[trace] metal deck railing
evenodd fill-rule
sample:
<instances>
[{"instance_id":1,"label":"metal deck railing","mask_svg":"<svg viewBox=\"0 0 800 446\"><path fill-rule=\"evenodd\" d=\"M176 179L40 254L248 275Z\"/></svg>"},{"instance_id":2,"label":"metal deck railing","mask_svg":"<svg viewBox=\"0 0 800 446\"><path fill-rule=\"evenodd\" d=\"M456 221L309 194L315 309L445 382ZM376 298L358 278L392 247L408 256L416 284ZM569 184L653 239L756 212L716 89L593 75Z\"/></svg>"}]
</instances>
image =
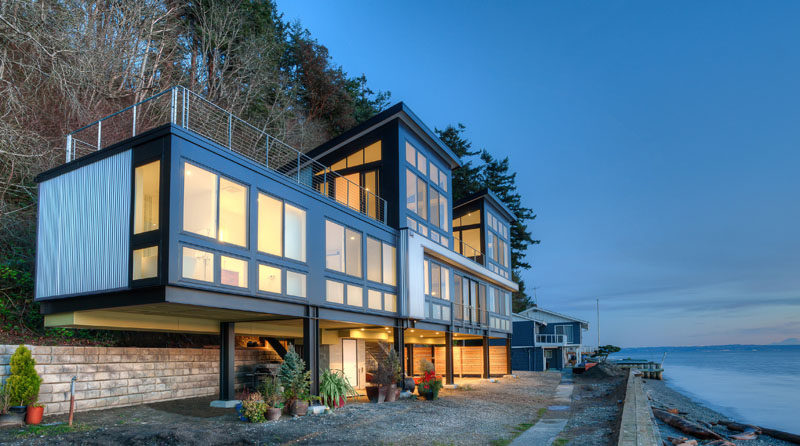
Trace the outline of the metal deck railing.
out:
<instances>
[{"instance_id":1,"label":"metal deck railing","mask_svg":"<svg viewBox=\"0 0 800 446\"><path fill-rule=\"evenodd\" d=\"M72 132L67 136L66 163L167 123L171 123L201 135L228 149L272 170L337 202L382 223L386 224L386 201L370 191L334 172L328 167L318 162L184 87L176 86L148 98Z\"/></svg>"},{"instance_id":2,"label":"metal deck railing","mask_svg":"<svg viewBox=\"0 0 800 446\"><path fill-rule=\"evenodd\" d=\"M562 334L536 334L535 340L537 344L557 344L562 345L567 343L566 335Z\"/></svg>"},{"instance_id":3,"label":"metal deck railing","mask_svg":"<svg viewBox=\"0 0 800 446\"><path fill-rule=\"evenodd\" d=\"M485 260L482 251L471 246L459 238L453 235L454 243L454 251L459 254L471 260L476 263L480 264L481 266L485 266L484 262Z\"/></svg>"}]
</instances>

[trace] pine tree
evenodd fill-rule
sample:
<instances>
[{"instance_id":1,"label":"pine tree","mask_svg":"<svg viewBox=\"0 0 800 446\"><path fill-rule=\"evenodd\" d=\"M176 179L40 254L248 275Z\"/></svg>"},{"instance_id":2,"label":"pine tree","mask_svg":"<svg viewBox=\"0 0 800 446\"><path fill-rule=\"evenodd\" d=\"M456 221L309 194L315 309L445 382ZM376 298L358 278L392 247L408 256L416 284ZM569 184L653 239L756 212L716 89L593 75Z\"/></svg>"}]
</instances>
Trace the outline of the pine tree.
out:
<instances>
[{"instance_id":1,"label":"pine tree","mask_svg":"<svg viewBox=\"0 0 800 446\"><path fill-rule=\"evenodd\" d=\"M40 387L42 381L35 369L35 361L32 357L30 350L21 344L10 358L10 375L6 381L5 388L10 405L17 406L32 404L37 401Z\"/></svg>"},{"instance_id":2,"label":"pine tree","mask_svg":"<svg viewBox=\"0 0 800 446\"><path fill-rule=\"evenodd\" d=\"M480 166L473 166L472 162L469 158L479 154L481 151L471 151L471 142L464 137L465 126L460 123L455 127L451 125L442 130L437 129L435 130L441 140L459 157L462 162L462 166L457 168L452 171L452 184L453 204L464 198L480 190L484 187L480 180L482 167Z\"/></svg>"}]
</instances>

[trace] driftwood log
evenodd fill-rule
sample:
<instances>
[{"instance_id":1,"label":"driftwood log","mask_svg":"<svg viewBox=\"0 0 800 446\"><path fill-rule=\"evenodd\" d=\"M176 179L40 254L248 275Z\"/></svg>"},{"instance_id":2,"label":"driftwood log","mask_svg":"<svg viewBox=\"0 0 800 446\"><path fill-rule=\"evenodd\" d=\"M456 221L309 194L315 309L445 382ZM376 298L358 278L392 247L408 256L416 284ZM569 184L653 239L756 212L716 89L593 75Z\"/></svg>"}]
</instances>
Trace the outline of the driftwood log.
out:
<instances>
[{"instance_id":1,"label":"driftwood log","mask_svg":"<svg viewBox=\"0 0 800 446\"><path fill-rule=\"evenodd\" d=\"M679 416L657 408L653 408L653 412L656 418L686 434L688 434L700 439L723 440L724 438L715 432L689 420Z\"/></svg>"},{"instance_id":2,"label":"driftwood log","mask_svg":"<svg viewBox=\"0 0 800 446\"><path fill-rule=\"evenodd\" d=\"M732 431L745 432L748 430L753 430L758 433L791 443L800 445L800 435L793 434L772 429L757 426L747 425L721 420L717 423L725 426Z\"/></svg>"}]
</instances>

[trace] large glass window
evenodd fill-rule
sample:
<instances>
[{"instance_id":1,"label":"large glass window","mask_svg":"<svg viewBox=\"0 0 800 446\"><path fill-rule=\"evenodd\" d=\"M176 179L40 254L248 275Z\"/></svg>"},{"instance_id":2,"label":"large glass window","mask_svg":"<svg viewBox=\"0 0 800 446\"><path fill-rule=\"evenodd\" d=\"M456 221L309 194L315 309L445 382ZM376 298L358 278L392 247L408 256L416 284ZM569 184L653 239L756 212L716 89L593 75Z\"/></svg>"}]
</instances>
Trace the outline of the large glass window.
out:
<instances>
[{"instance_id":1,"label":"large glass window","mask_svg":"<svg viewBox=\"0 0 800 446\"><path fill-rule=\"evenodd\" d=\"M381 255L381 242L368 236L366 245L367 255L367 279L374 282L382 282Z\"/></svg>"},{"instance_id":2,"label":"large glass window","mask_svg":"<svg viewBox=\"0 0 800 446\"><path fill-rule=\"evenodd\" d=\"M228 180L224 178L220 178L219 229L219 240L224 242L242 246L246 246L247 206L247 189L243 186Z\"/></svg>"},{"instance_id":3,"label":"large glass window","mask_svg":"<svg viewBox=\"0 0 800 446\"><path fill-rule=\"evenodd\" d=\"M362 240L361 233L350 229L346 229L345 234L345 250L346 274L358 277L362 277Z\"/></svg>"},{"instance_id":4,"label":"large glass window","mask_svg":"<svg viewBox=\"0 0 800 446\"><path fill-rule=\"evenodd\" d=\"M287 203L285 206L285 230L284 245L285 257L303 262L306 262L306 212Z\"/></svg>"},{"instance_id":5,"label":"large glass window","mask_svg":"<svg viewBox=\"0 0 800 446\"><path fill-rule=\"evenodd\" d=\"M384 243L382 244L383 258L382 266L383 272L383 283L394 286L396 285L396 248L388 244Z\"/></svg>"},{"instance_id":6,"label":"large glass window","mask_svg":"<svg viewBox=\"0 0 800 446\"><path fill-rule=\"evenodd\" d=\"M406 161L413 166L416 166L416 149L408 142L406 142Z\"/></svg>"},{"instance_id":7,"label":"large glass window","mask_svg":"<svg viewBox=\"0 0 800 446\"><path fill-rule=\"evenodd\" d=\"M410 169L406 169L407 203L407 209L417 213L417 177Z\"/></svg>"},{"instance_id":8,"label":"large glass window","mask_svg":"<svg viewBox=\"0 0 800 446\"><path fill-rule=\"evenodd\" d=\"M363 306L363 291L362 287L347 284L347 304L354 306Z\"/></svg>"},{"instance_id":9,"label":"large glass window","mask_svg":"<svg viewBox=\"0 0 800 446\"><path fill-rule=\"evenodd\" d=\"M424 219L427 219L427 184L422 178L417 178L417 214Z\"/></svg>"},{"instance_id":10,"label":"large glass window","mask_svg":"<svg viewBox=\"0 0 800 446\"><path fill-rule=\"evenodd\" d=\"M346 228L330 221L326 221L326 267L330 269L358 277L362 277L362 235L360 232Z\"/></svg>"},{"instance_id":11,"label":"large glass window","mask_svg":"<svg viewBox=\"0 0 800 446\"><path fill-rule=\"evenodd\" d=\"M326 221L326 268L340 272L344 272L344 227L330 221Z\"/></svg>"},{"instance_id":12,"label":"large glass window","mask_svg":"<svg viewBox=\"0 0 800 446\"><path fill-rule=\"evenodd\" d=\"M427 160L425 156L422 154L423 153L418 151L417 154L417 169L422 172L422 173L425 177L427 174Z\"/></svg>"},{"instance_id":13,"label":"large glass window","mask_svg":"<svg viewBox=\"0 0 800 446\"><path fill-rule=\"evenodd\" d=\"M269 292L279 294L282 292L281 275L281 269L263 264L259 264L259 277L258 286L260 291Z\"/></svg>"},{"instance_id":14,"label":"large glass window","mask_svg":"<svg viewBox=\"0 0 800 446\"><path fill-rule=\"evenodd\" d=\"M217 212L217 176L213 173L185 162L184 169L183 214L183 230L212 238L217 236L216 228Z\"/></svg>"},{"instance_id":15,"label":"large glass window","mask_svg":"<svg viewBox=\"0 0 800 446\"><path fill-rule=\"evenodd\" d=\"M137 234L159 229L159 200L160 178L160 160L135 168L134 195L134 234Z\"/></svg>"},{"instance_id":16,"label":"large glass window","mask_svg":"<svg viewBox=\"0 0 800 446\"><path fill-rule=\"evenodd\" d=\"M431 188L430 193L430 210L431 214L430 219L431 223L435 226L440 226L440 221L439 217L440 213L439 200L439 193L435 189Z\"/></svg>"},{"instance_id":17,"label":"large glass window","mask_svg":"<svg viewBox=\"0 0 800 446\"><path fill-rule=\"evenodd\" d=\"M247 288L247 273L248 265L247 261L231 257L221 256L220 278L220 282L225 285Z\"/></svg>"},{"instance_id":18,"label":"large glass window","mask_svg":"<svg viewBox=\"0 0 800 446\"><path fill-rule=\"evenodd\" d=\"M446 193L447 189L448 180L447 182L447 176L443 170L439 172L439 178L438 183L439 181L439 187L443 189Z\"/></svg>"},{"instance_id":19,"label":"large glass window","mask_svg":"<svg viewBox=\"0 0 800 446\"><path fill-rule=\"evenodd\" d=\"M214 278L214 256L212 253L198 250L186 247L183 247L182 260L182 277L197 280L209 282L213 282Z\"/></svg>"},{"instance_id":20,"label":"large glass window","mask_svg":"<svg viewBox=\"0 0 800 446\"><path fill-rule=\"evenodd\" d=\"M444 195L440 195L438 200L439 206L439 216L440 228L446 232L448 231L448 225L449 221L448 214L449 213L448 208L448 203L447 199Z\"/></svg>"},{"instance_id":21,"label":"large glass window","mask_svg":"<svg viewBox=\"0 0 800 446\"><path fill-rule=\"evenodd\" d=\"M450 269L443 266L441 268L441 294L440 298L447 300L450 300L450 293L449 289L450 281Z\"/></svg>"},{"instance_id":22,"label":"large glass window","mask_svg":"<svg viewBox=\"0 0 800 446\"><path fill-rule=\"evenodd\" d=\"M133 264L132 279L135 280L158 277L158 245L146 248L133 250Z\"/></svg>"},{"instance_id":23,"label":"large glass window","mask_svg":"<svg viewBox=\"0 0 800 446\"><path fill-rule=\"evenodd\" d=\"M330 280L326 280L326 301L337 303L344 304L344 285L343 283Z\"/></svg>"},{"instance_id":24,"label":"large glass window","mask_svg":"<svg viewBox=\"0 0 800 446\"><path fill-rule=\"evenodd\" d=\"M283 205L282 201L259 192L258 199L258 250L262 252L278 256L282 256L283 220Z\"/></svg>"},{"instance_id":25,"label":"large glass window","mask_svg":"<svg viewBox=\"0 0 800 446\"><path fill-rule=\"evenodd\" d=\"M430 272L431 276L430 283L431 287L430 296L439 298L441 295L441 267L437 264L433 263L430 267Z\"/></svg>"},{"instance_id":26,"label":"large glass window","mask_svg":"<svg viewBox=\"0 0 800 446\"><path fill-rule=\"evenodd\" d=\"M305 298L306 296L306 276L305 274L292 271L286 271L286 294L290 296L302 297Z\"/></svg>"}]
</instances>

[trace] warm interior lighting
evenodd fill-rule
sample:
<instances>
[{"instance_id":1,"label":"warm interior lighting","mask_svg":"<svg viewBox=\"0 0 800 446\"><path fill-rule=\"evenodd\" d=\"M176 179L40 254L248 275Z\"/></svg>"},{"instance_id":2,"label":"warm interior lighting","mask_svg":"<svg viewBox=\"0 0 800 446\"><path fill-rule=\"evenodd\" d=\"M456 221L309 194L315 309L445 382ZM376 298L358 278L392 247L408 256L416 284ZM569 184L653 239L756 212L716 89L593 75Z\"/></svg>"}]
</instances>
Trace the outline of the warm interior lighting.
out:
<instances>
[{"instance_id":1,"label":"warm interior lighting","mask_svg":"<svg viewBox=\"0 0 800 446\"><path fill-rule=\"evenodd\" d=\"M413 333L413 332L416 330L412 329L409 331Z\"/></svg>"},{"instance_id":2,"label":"warm interior lighting","mask_svg":"<svg viewBox=\"0 0 800 446\"><path fill-rule=\"evenodd\" d=\"M359 330L364 331L365 331L365 328L362 328Z\"/></svg>"}]
</instances>

